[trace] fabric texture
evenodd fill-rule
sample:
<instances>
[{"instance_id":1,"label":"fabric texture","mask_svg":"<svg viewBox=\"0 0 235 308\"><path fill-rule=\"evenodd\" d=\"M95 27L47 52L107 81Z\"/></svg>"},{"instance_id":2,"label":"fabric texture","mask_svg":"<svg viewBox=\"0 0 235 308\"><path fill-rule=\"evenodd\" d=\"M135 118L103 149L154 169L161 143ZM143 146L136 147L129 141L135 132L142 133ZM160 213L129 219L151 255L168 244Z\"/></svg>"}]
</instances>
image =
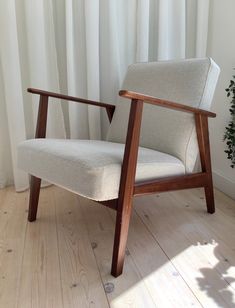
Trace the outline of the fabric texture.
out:
<instances>
[{"instance_id":1,"label":"fabric texture","mask_svg":"<svg viewBox=\"0 0 235 308\"><path fill-rule=\"evenodd\" d=\"M42 139L28 140L20 144L18 148L18 161L19 167L31 174L84 196L94 200L106 200L118 198L119 185L124 149L124 144L101 141L82 140ZM139 148L138 163L136 178L136 182L143 180L149 180L174 175L181 175L185 173L185 168L182 162L178 159L172 156L154 150L143 148Z\"/></svg>"},{"instance_id":2,"label":"fabric texture","mask_svg":"<svg viewBox=\"0 0 235 308\"><path fill-rule=\"evenodd\" d=\"M138 63L130 66L123 84L122 89L135 91L141 93L163 99L184 104L190 106L207 110L210 110L213 96L220 70L213 60L209 58L204 58L200 59L195 59L168 61L164 61L148 63ZM180 159L185 165L188 173L192 172L194 168L198 153L197 136L196 138L194 115L192 114L172 110L148 104L144 104L141 132L140 145L144 147L167 153ZM127 128L129 115L130 103L129 99L120 98L116 108L113 120L110 127L107 140L113 142L125 143Z\"/></svg>"}]
</instances>

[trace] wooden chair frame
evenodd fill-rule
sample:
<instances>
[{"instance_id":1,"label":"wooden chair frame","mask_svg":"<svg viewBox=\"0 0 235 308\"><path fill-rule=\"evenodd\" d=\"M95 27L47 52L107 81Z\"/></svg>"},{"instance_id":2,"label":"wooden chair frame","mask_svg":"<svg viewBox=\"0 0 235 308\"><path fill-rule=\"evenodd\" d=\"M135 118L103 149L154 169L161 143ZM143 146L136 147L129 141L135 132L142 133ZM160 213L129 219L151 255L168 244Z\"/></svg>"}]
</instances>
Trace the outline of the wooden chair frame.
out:
<instances>
[{"instance_id":1,"label":"wooden chair frame","mask_svg":"<svg viewBox=\"0 0 235 308\"><path fill-rule=\"evenodd\" d=\"M111 273L115 278L122 274L130 219L132 209L133 197L167 191L185 189L189 188L204 187L208 213L214 213L215 211L211 164L208 125L208 117L216 117L215 113L184 105L129 91L123 90L119 92L120 96L131 99L131 103L126 141L123 162L121 172L119 194L118 199L98 202L117 211ZM151 104L184 112L194 113L195 118L195 122L199 148L201 165L201 172L188 175L170 177L151 181L147 181L135 184L135 178L137 162L143 105L145 103ZM107 104L60 94L29 88L28 92L40 95L37 124L35 138L45 138L46 134L48 103L50 97L97 106L105 108L110 122L112 121L113 116L115 109L114 105ZM31 222L36 220L37 211L40 189L41 179L31 175L28 220Z\"/></svg>"}]
</instances>

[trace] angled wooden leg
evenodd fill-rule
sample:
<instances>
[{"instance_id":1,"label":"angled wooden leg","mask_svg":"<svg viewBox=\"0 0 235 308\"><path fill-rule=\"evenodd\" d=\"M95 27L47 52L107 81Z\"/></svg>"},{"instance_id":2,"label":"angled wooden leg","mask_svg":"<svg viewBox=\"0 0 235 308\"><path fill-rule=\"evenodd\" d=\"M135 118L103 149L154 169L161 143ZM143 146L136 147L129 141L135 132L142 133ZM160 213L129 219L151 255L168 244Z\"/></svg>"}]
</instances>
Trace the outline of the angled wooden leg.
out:
<instances>
[{"instance_id":1,"label":"angled wooden leg","mask_svg":"<svg viewBox=\"0 0 235 308\"><path fill-rule=\"evenodd\" d=\"M37 212L39 197L41 181L41 179L34 176L31 176L30 187L30 193L29 204L28 221L31 222L36 220Z\"/></svg>"},{"instance_id":2,"label":"angled wooden leg","mask_svg":"<svg viewBox=\"0 0 235 308\"><path fill-rule=\"evenodd\" d=\"M200 115L195 115L195 119L198 139L199 149L200 154L202 171L207 173L207 177L208 179L206 184L204 187L206 199L207 208L207 212L211 214L213 214L215 211L214 193L213 188L212 171L211 164L210 145L209 138L208 119L206 116Z\"/></svg>"},{"instance_id":3,"label":"angled wooden leg","mask_svg":"<svg viewBox=\"0 0 235 308\"><path fill-rule=\"evenodd\" d=\"M115 236L113 250L113 254L111 274L115 277L119 276L122 272L123 268L125 254L127 239L133 199L134 185L137 161L138 151L141 120L143 105L143 101L136 100L132 100L129 119L125 150L124 155L121 174L119 193L116 221Z\"/></svg>"}]
</instances>

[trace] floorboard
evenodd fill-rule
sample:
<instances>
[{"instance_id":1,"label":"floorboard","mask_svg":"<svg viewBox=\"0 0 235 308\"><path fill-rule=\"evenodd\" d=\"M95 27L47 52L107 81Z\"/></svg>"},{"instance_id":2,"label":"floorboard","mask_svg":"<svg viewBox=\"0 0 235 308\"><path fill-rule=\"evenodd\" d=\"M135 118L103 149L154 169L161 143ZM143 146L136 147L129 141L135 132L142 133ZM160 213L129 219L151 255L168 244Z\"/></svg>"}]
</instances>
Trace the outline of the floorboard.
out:
<instances>
[{"instance_id":1,"label":"floorboard","mask_svg":"<svg viewBox=\"0 0 235 308\"><path fill-rule=\"evenodd\" d=\"M217 222L221 220L221 214L210 215L205 212L205 201L201 196L199 191L197 197L192 190L189 198L189 191L185 197L184 192L163 194L149 197L149 201L143 208L143 198L139 198L136 203L136 211L156 240L168 256L183 278L202 305L204 307L234 307L234 299L235 293L233 288L216 268L217 263L210 262L210 257L215 255L215 248L217 244L213 233L208 233L210 229L208 225L212 225L216 220L216 226L221 227ZM207 227L208 232L203 232L202 224L202 220L207 221ZM231 239L230 246L234 243ZM180 195L181 199L176 197Z\"/></svg>"},{"instance_id":2,"label":"floorboard","mask_svg":"<svg viewBox=\"0 0 235 308\"><path fill-rule=\"evenodd\" d=\"M0 198L0 307L15 307L17 303L20 285L20 281L22 265L22 261L24 250L25 236L27 221L27 215L26 208L27 198L25 194L16 195L13 188L6 188L4 194L1 193Z\"/></svg>"},{"instance_id":3,"label":"floorboard","mask_svg":"<svg viewBox=\"0 0 235 308\"><path fill-rule=\"evenodd\" d=\"M96 262L91 245L89 241L87 227L75 195L61 190L57 190L53 193L56 200L57 206L56 214L57 218L58 239L60 262L62 288L64 303L64 307L97 307L104 308L109 306L100 276L99 270L97 268Z\"/></svg>"},{"instance_id":4,"label":"floorboard","mask_svg":"<svg viewBox=\"0 0 235 308\"><path fill-rule=\"evenodd\" d=\"M46 189L42 189L40 196L40 204L38 212L38 218L35 222L27 223L27 227L25 241L23 259L21 267L21 273L19 291L17 306L26 308L31 307L59 308L63 306L61 287L60 270L58 252L58 248L56 228L55 211L55 202L52 189L48 188ZM28 220L25 216L25 222ZM12 225L12 229L14 229L14 225Z\"/></svg>"},{"instance_id":5,"label":"floorboard","mask_svg":"<svg viewBox=\"0 0 235 308\"><path fill-rule=\"evenodd\" d=\"M128 243L127 244L128 250L134 261L142 279L153 299L157 307L201 307L200 304L173 264L159 245L155 239L135 212L133 212L129 233ZM112 213L113 218L115 217L113 211Z\"/></svg>"},{"instance_id":6,"label":"floorboard","mask_svg":"<svg viewBox=\"0 0 235 308\"><path fill-rule=\"evenodd\" d=\"M114 233L114 223L105 207L85 199L79 198L79 203L81 206L85 218L89 233L90 242L93 247L94 253L97 261L97 265L101 274L101 278L106 290L108 299L111 307L156 307L156 306L142 279L131 255L127 251L125 262L125 269L121 277L115 278L110 275L110 270L112 258L112 253Z\"/></svg>"},{"instance_id":7,"label":"floorboard","mask_svg":"<svg viewBox=\"0 0 235 308\"><path fill-rule=\"evenodd\" d=\"M216 211L214 215L207 214L204 195L201 189L188 190L135 198L129 234L123 275L115 279L110 274L115 218L115 212L96 203L77 196L60 188L53 186L41 190L38 218L36 222L27 223L27 214L28 192L16 193L12 187L0 191L0 308L57 307L71 308L98 307L102 308L149 307L171 308L176 307L235 307L235 201L215 190Z\"/></svg>"}]
</instances>

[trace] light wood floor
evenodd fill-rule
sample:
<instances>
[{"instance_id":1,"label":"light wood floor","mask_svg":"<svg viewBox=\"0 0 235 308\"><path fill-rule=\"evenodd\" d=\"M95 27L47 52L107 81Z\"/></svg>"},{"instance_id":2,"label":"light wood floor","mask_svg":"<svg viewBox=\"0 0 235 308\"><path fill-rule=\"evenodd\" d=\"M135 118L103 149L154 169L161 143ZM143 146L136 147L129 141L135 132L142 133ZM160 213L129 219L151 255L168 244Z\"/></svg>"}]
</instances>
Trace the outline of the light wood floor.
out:
<instances>
[{"instance_id":1,"label":"light wood floor","mask_svg":"<svg viewBox=\"0 0 235 308\"><path fill-rule=\"evenodd\" d=\"M22 308L33 307L51 308L90 307L144 307L162 307L166 308L177 307L235 307L235 202L216 190L216 199L217 210L214 215L206 214L204 195L200 189L168 193L146 197L136 198L129 234L124 274L116 279L110 275L115 213L111 210L56 187L41 189L38 219L35 223L27 223L27 214L28 192L17 194L11 187L0 191L0 308L18 307Z\"/></svg>"}]
</instances>

